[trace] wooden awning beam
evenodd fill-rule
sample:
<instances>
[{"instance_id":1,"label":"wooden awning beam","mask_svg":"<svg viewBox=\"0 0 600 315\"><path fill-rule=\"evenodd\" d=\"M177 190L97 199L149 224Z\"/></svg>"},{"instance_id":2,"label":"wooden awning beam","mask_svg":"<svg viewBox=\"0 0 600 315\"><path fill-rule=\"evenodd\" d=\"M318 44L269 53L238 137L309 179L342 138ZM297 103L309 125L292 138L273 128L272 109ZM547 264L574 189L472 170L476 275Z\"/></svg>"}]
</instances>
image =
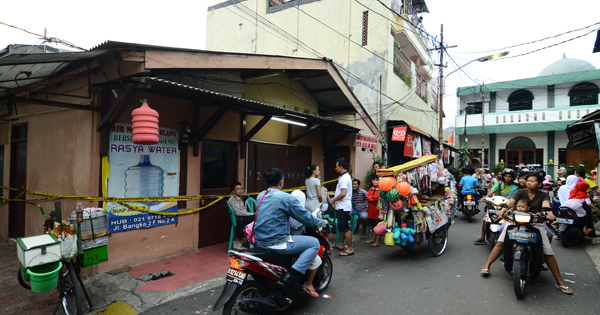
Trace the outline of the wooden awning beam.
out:
<instances>
[{"instance_id":1,"label":"wooden awning beam","mask_svg":"<svg viewBox=\"0 0 600 315\"><path fill-rule=\"evenodd\" d=\"M245 135L242 138L240 142L242 143L242 144L247 142L259 131L269 122L273 115L266 115Z\"/></svg>"},{"instance_id":2,"label":"wooden awning beam","mask_svg":"<svg viewBox=\"0 0 600 315\"><path fill-rule=\"evenodd\" d=\"M81 105L62 102L47 100L30 98L20 97L11 97L4 100L11 102L37 104L41 105L59 107L76 109L80 110L101 111L101 107L94 106L88 105Z\"/></svg>"},{"instance_id":3,"label":"wooden awning beam","mask_svg":"<svg viewBox=\"0 0 600 315\"><path fill-rule=\"evenodd\" d=\"M136 83L129 83L126 88L124 92L120 96L115 104L115 106L109 110L106 114L101 120L97 127L97 131L102 130L106 125L110 124L114 121L118 120L122 114L126 105L133 96L133 89ZM111 116L116 112L118 113L111 121Z\"/></svg>"},{"instance_id":4,"label":"wooden awning beam","mask_svg":"<svg viewBox=\"0 0 600 315\"><path fill-rule=\"evenodd\" d=\"M198 142L202 141L206 135L210 132L223 117L228 112L229 108L228 106L222 106L217 109L217 110L197 132L195 141Z\"/></svg>"},{"instance_id":5,"label":"wooden awning beam","mask_svg":"<svg viewBox=\"0 0 600 315\"><path fill-rule=\"evenodd\" d=\"M296 141L307 135L317 129L323 125L324 124L316 124L311 127L304 130L299 134L293 137L288 137L287 144L291 144Z\"/></svg>"}]
</instances>

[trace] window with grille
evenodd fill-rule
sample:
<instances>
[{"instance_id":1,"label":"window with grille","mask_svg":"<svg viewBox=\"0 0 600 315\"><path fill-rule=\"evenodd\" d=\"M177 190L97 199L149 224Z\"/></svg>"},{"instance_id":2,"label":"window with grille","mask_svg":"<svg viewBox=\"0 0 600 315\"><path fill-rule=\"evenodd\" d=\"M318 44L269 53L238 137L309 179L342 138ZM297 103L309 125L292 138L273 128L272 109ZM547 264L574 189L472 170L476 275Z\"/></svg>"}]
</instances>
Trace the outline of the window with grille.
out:
<instances>
[{"instance_id":1,"label":"window with grille","mask_svg":"<svg viewBox=\"0 0 600 315\"><path fill-rule=\"evenodd\" d=\"M526 90L518 90L512 93L511 93L508 99L509 107L509 111L531 110L532 108L533 99L534 99L533 95L530 91Z\"/></svg>"},{"instance_id":2,"label":"window with grille","mask_svg":"<svg viewBox=\"0 0 600 315\"><path fill-rule=\"evenodd\" d=\"M368 41L368 11L364 11L363 14L363 21L362 40L362 46L366 46Z\"/></svg>"},{"instance_id":3,"label":"window with grille","mask_svg":"<svg viewBox=\"0 0 600 315\"><path fill-rule=\"evenodd\" d=\"M480 114L482 113L482 102L478 101L480 102L475 102L467 103L465 110L467 115Z\"/></svg>"},{"instance_id":4,"label":"window with grille","mask_svg":"<svg viewBox=\"0 0 600 315\"><path fill-rule=\"evenodd\" d=\"M583 82L585 83L580 83L571 88L568 94L570 99L570 106L577 106L594 105L598 104L598 100L599 88L595 84L587 82Z\"/></svg>"}]
</instances>

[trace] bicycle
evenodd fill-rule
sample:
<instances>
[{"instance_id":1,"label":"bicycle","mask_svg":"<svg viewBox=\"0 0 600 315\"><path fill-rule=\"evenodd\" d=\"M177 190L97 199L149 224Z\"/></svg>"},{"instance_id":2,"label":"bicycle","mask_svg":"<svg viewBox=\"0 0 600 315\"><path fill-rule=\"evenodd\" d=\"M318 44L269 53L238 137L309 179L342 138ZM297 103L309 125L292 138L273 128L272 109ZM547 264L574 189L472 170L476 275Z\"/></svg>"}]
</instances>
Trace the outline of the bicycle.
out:
<instances>
[{"instance_id":1,"label":"bicycle","mask_svg":"<svg viewBox=\"0 0 600 315\"><path fill-rule=\"evenodd\" d=\"M79 265L74 258L67 259L63 258L59 261L62 263L62 267L59 273L57 289L59 293L59 302L52 314L81 315L84 313L83 306L82 291L90 308L93 306L79 274ZM21 268L19 268L17 277L20 285L26 289L31 290L31 286L22 276L23 273ZM47 216L42 208L39 204L33 204L37 206L45 217ZM65 313L57 313L60 309Z\"/></svg>"}]
</instances>

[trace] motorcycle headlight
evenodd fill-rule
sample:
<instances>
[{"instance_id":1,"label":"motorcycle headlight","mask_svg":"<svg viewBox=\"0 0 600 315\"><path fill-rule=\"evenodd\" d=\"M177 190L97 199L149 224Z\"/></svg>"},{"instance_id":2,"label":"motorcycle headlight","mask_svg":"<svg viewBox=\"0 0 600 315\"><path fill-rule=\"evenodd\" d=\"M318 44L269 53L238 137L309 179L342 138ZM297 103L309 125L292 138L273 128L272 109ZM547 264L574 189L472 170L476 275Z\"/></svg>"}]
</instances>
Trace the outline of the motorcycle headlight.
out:
<instances>
[{"instance_id":1,"label":"motorcycle headlight","mask_svg":"<svg viewBox=\"0 0 600 315\"><path fill-rule=\"evenodd\" d=\"M518 223L523 224L527 224L531 222L531 216L532 215L523 213L524 214L518 214L518 213L514 215L514 220Z\"/></svg>"}]
</instances>

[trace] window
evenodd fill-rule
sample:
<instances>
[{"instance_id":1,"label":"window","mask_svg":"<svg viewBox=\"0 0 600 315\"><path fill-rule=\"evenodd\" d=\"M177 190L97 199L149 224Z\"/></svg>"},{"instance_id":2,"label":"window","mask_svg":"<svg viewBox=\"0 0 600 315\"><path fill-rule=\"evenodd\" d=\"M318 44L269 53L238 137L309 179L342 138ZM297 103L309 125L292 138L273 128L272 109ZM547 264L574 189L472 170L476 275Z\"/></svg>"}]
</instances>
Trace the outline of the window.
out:
<instances>
[{"instance_id":1,"label":"window","mask_svg":"<svg viewBox=\"0 0 600 315\"><path fill-rule=\"evenodd\" d=\"M482 114L482 102L470 102L472 103L467 103L466 108L465 106L466 114L469 115L478 114Z\"/></svg>"},{"instance_id":2,"label":"window","mask_svg":"<svg viewBox=\"0 0 600 315\"><path fill-rule=\"evenodd\" d=\"M236 143L232 143L223 141L218 141L204 140L202 148L202 163L201 190L202 194L221 193L227 193L230 191L229 187L234 181L237 176L236 165Z\"/></svg>"},{"instance_id":3,"label":"window","mask_svg":"<svg viewBox=\"0 0 600 315\"><path fill-rule=\"evenodd\" d=\"M534 142L528 138L522 137L516 137L509 141L506 146L506 149L535 149L535 146L536 147Z\"/></svg>"},{"instance_id":4,"label":"window","mask_svg":"<svg viewBox=\"0 0 600 315\"><path fill-rule=\"evenodd\" d=\"M534 98L532 93L527 90L518 90L510 94L508 99L509 107L509 111L513 111L530 110L532 109L532 102Z\"/></svg>"},{"instance_id":5,"label":"window","mask_svg":"<svg viewBox=\"0 0 600 315\"><path fill-rule=\"evenodd\" d=\"M594 105L598 104L598 99L599 89L597 85L587 82L583 82L585 83L580 83L571 88L568 94L570 99L570 106L579 106Z\"/></svg>"},{"instance_id":6,"label":"window","mask_svg":"<svg viewBox=\"0 0 600 315\"><path fill-rule=\"evenodd\" d=\"M363 20L362 39L362 46L366 46L368 41L368 11L364 11L363 14Z\"/></svg>"}]
</instances>

